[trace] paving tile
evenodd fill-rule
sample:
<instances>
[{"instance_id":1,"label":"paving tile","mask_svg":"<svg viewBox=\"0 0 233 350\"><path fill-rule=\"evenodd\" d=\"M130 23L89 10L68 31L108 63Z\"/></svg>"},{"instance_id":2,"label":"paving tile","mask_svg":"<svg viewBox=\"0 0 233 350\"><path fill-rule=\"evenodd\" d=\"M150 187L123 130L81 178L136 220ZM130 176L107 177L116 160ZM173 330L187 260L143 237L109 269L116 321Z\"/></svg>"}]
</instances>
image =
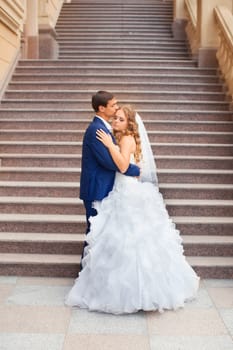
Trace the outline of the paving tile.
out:
<instances>
[{"instance_id":1,"label":"paving tile","mask_svg":"<svg viewBox=\"0 0 233 350\"><path fill-rule=\"evenodd\" d=\"M17 282L18 278L19 277L13 276L0 276L0 284L15 284Z\"/></svg>"},{"instance_id":2,"label":"paving tile","mask_svg":"<svg viewBox=\"0 0 233 350\"><path fill-rule=\"evenodd\" d=\"M210 297L206 289L202 287L200 288L199 288L196 299L191 301L187 303L186 302L185 308L209 308L214 306L213 302Z\"/></svg>"},{"instance_id":3,"label":"paving tile","mask_svg":"<svg viewBox=\"0 0 233 350\"><path fill-rule=\"evenodd\" d=\"M204 285L204 286L208 288L209 287L233 287L233 279L204 279L202 280Z\"/></svg>"},{"instance_id":4,"label":"paving tile","mask_svg":"<svg viewBox=\"0 0 233 350\"><path fill-rule=\"evenodd\" d=\"M15 287L15 285L13 284L1 284L0 287L0 304L5 304L7 300L7 299L11 294Z\"/></svg>"},{"instance_id":5,"label":"paving tile","mask_svg":"<svg viewBox=\"0 0 233 350\"><path fill-rule=\"evenodd\" d=\"M56 307L26 306L20 306L8 305L6 306L0 306L0 333L8 332L15 333L62 333L66 332L70 319L70 309L63 307Z\"/></svg>"},{"instance_id":6,"label":"paving tile","mask_svg":"<svg viewBox=\"0 0 233 350\"><path fill-rule=\"evenodd\" d=\"M233 335L233 308L231 309L220 309L219 311L222 318L225 324L231 335L232 337Z\"/></svg>"},{"instance_id":7,"label":"paving tile","mask_svg":"<svg viewBox=\"0 0 233 350\"><path fill-rule=\"evenodd\" d=\"M233 350L233 341L231 337L226 335L227 336L178 336L180 337L172 336L151 336L151 350Z\"/></svg>"},{"instance_id":8,"label":"paving tile","mask_svg":"<svg viewBox=\"0 0 233 350\"><path fill-rule=\"evenodd\" d=\"M207 309L203 309L199 308L195 309L187 308L174 311L167 311L162 314L156 313L148 313L147 317L148 319L148 323L149 331L151 335L157 335L168 336L177 335L181 336L202 335L223 335L227 333L226 327L225 326L217 311L211 308Z\"/></svg>"},{"instance_id":9,"label":"paving tile","mask_svg":"<svg viewBox=\"0 0 233 350\"><path fill-rule=\"evenodd\" d=\"M72 278L62 278L44 277L19 277L17 283L19 285L43 285L52 286L56 285L61 286L72 286L74 282L74 279Z\"/></svg>"},{"instance_id":10,"label":"paving tile","mask_svg":"<svg viewBox=\"0 0 233 350\"><path fill-rule=\"evenodd\" d=\"M144 336L134 335L121 335L87 335L86 336L82 335L68 335L65 343L64 350L72 350L76 349L81 350L150 350L150 347L148 337Z\"/></svg>"},{"instance_id":11,"label":"paving tile","mask_svg":"<svg viewBox=\"0 0 233 350\"><path fill-rule=\"evenodd\" d=\"M70 288L69 286L55 286L33 285L17 285L14 290L12 294L7 301L8 304L25 305L51 305L64 306L64 302L65 296L68 292Z\"/></svg>"},{"instance_id":12,"label":"paving tile","mask_svg":"<svg viewBox=\"0 0 233 350\"><path fill-rule=\"evenodd\" d=\"M23 333L5 333L0 335L0 345L1 343L0 349L3 350L62 350L63 345L64 341L64 334L31 334Z\"/></svg>"},{"instance_id":13,"label":"paving tile","mask_svg":"<svg viewBox=\"0 0 233 350\"><path fill-rule=\"evenodd\" d=\"M226 288L208 288L208 292L213 301L217 308L233 308L233 287L229 288L225 287Z\"/></svg>"},{"instance_id":14,"label":"paving tile","mask_svg":"<svg viewBox=\"0 0 233 350\"><path fill-rule=\"evenodd\" d=\"M91 336L90 334L81 335L83 334L77 335L79 334L67 334L65 340L63 350L75 350L73 349L80 350L90 350Z\"/></svg>"},{"instance_id":15,"label":"paving tile","mask_svg":"<svg viewBox=\"0 0 233 350\"><path fill-rule=\"evenodd\" d=\"M147 331L147 324L145 314L141 312L135 314L125 315L114 315L95 312L90 312L86 310L82 310L77 308L73 308L69 330L69 333L86 334L88 333L91 334L145 334Z\"/></svg>"}]
</instances>

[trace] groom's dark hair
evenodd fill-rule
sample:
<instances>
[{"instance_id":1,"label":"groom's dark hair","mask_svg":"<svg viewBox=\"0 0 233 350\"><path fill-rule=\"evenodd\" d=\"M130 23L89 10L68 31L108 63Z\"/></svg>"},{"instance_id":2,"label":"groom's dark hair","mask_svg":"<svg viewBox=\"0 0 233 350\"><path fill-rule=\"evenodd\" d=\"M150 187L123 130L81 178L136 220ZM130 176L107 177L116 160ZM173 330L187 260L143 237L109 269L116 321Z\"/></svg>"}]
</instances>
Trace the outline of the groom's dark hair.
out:
<instances>
[{"instance_id":1,"label":"groom's dark hair","mask_svg":"<svg viewBox=\"0 0 233 350\"><path fill-rule=\"evenodd\" d=\"M111 93L106 91L99 91L94 95L92 97L92 106L95 112L98 112L99 108L99 106L103 106L106 107L109 101L113 99L114 97L115 96Z\"/></svg>"}]
</instances>

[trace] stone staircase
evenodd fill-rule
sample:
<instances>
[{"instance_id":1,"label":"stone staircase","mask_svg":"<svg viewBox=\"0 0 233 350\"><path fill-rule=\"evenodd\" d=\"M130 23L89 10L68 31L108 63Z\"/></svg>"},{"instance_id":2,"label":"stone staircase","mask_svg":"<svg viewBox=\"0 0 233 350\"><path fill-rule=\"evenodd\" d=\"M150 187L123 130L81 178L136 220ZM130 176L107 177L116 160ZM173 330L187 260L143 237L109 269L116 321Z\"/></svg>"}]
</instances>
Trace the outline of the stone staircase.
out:
<instances>
[{"instance_id":1,"label":"stone staircase","mask_svg":"<svg viewBox=\"0 0 233 350\"><path fill-rule=\"evenodd\" d=\"M64 4L56 28L60 50L58 60L20 60L0 105L0 274L55 276L76 276L84 237L85 221L82 203L79 199L80 154L83 132L93 116L91 97L97 90L104 89L114 92L120 102L133 104L145 122L156 160L160 187L170 214L182 234L187 259L201 277L233 278L233 114L230 110L215 68L198 68L195 61L190 58L185 42L172 39L171 31L172 13L172 2L161 0L94 1L72 0L71 4Z\"/></svg>"}]
</instances>

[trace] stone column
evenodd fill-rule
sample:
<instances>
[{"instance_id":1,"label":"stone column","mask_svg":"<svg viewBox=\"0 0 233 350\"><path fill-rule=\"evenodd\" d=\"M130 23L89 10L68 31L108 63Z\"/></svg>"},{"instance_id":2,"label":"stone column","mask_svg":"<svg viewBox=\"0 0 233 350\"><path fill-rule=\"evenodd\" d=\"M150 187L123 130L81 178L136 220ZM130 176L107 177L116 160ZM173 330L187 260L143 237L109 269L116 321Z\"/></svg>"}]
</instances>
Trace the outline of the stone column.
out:
<instances>
[{"instance_id":1,"label":"stone column","mask_svg":"<svg viewBox=\"0 0 233 350\"><path fill-rule=\"evenodd\" d=\"M218 5L223 5L232 11L233 3L232 5L232 0L213 0L209 1L203 0L197 0L197 28L199 41L198 60L198 65L201 67L211 66L213 67L217 66L216 52L219 43L218 42L217 27L215 22L214 13L214 8Z\"/></svg>"},{"instance_id":2,"label":"stone column","mask_svg":"<svg viewBox=\"0 0 233 350\"><path fill-rule=\"evenodd\" d=\"M26 3L26 14L25 29L24 34L25 32L25 58L32 59L37 59L39 56L39 39L38 34L39 36L38 27L38 5L37 0L27 0Z\"/></svg>"},{"instance_id":3,"label":"stone column","mask_svg":"<svg viewBox=\"0 0 233 350\"><path fill-rule=\"evenodd\" d=\"M39 53L40 51L39 57L45 59L56 59L58 56L58 45L56 39L56 33L54 27L53 29L53 24L50 19L50 15L48 12L48 1L46 0L38 0L39 2Z\"/></svg>"},{"instance_id":4,"label":"stone column","mask_svg":"<svg viewBox=\"0 0 233 350\"><path fill-rule=\"evenodd\" d=\"M186 38L185 29L187 22L186 14L185 11L184 0L173 0L173 20L172 29L174 38L178 40L181 40Z\"/></svg>"}]
</instances>

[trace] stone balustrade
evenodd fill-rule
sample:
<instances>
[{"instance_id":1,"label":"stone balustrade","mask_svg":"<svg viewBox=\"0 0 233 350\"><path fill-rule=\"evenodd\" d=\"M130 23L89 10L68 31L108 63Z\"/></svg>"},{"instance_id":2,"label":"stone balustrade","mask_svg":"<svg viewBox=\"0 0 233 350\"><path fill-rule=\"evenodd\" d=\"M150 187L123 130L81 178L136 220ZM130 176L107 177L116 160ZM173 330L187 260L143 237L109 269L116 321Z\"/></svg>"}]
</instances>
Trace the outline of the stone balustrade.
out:
<instances>
[{"instance_id":1,"label":"stone balustrade","mask_svg":"<svg viewBox=\"0 0 233 350\"><path fill-rule=\"evenodd\" d=\"M231 12L226 7L222 6L217 6L214 11L218 30L219 40L219 46L217 52L217 57L219 65L219 68L223 78L226 83L226 87L231 101L233 102L233 16Z\"/></svg>"},{"instance_id":2,"label":"stone balustrade","mask_svg":"<svg viewBox=\"0 0 233 350\"><path fill-rule=\"evenodd\" d=\"M190 49L193 57L196 57L199 48L199 44L197 26L197 1L195 0L185 0L184 4L188 21L185 29Z\"/></svg>"}]
</instances>

